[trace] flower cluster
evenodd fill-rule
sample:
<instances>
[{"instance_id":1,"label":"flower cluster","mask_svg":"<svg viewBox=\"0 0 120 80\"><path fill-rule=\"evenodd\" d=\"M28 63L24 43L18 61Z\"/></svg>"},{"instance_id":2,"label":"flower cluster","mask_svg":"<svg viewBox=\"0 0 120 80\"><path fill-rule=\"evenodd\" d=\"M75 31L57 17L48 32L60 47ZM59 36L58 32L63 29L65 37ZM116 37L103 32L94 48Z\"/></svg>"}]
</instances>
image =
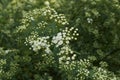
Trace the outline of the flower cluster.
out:
<instances>
[{"instance_id":1,"label":"flower cluster","mask_svg":"<svg viewBox=\"0 0 120 80\"><path fill-rule=\"evenodd\" d=\"M34 9L34 10L27 12L23 12L23 18L21 22L23 24L29 23L33 21L37 18L40 17L38 16L42 14L40 9Z\"/></svg>"},{"instance_id":2,"label":"flower cluster","mask_svg":"<svg viewBox=\"0 0 120 80\"><path fill-rule=\"evenodd\" d=\"M69 30L66 26L65 30L62 30L62 32L57 33L57 36L53 36L52 41L52 43L56 44L56 47L59 47L61 45L68 45L69 44L71 40L75 39L76 40L78 38L74 37L80 35L77 33L78 29L76 28L75 30L72 26Z\"/></svg>"},{"instance_id":3,"label":"flower cluster","mask_svg":"<svg viewBox=\"0 0 120 80\"><path fill-rule=\"evenodd\" d=\"M91 18L87 18L87 22L89 23L92 23L93 21L93 19Z\"/></svg>"},{"instance_id":4,"label":"flower cluster","mask_svg":"<svg viewBox=\"0 0 120 80\"><path fill-rule=\"evenodd\" d=\"M69 44L69 41L73 40L77 40L76 36L78 36L79 35L78 30L77 28L71 27L70 29L66 27L65 30L61 31L63 32L63 36L65 39L63 40L67 41L64 43Z\"/></svg>"},{"instance_id":5,"label":"flower cluster","mask_svg":"<svg viewBox=\"0 0 120 80\"><path fill-rule=\"evenodd\" d=\"M52 39L52 43L57 44L56 47L57 47L63 44L63 40L62 33L60 32L56 34L58 35L56 37L55 35Z\"/></svg>"},{"instance_id":6,"label":"flower cluster","mask_svg":"<svg viewBox=\"0 0 120 80\"><path fill-rule=\"evenodd\" d=\"M11 79L16 73L18 66L17 62L14 58L15 55L16 57L15 50L5 50L2 48L0 48L0 79L2 79L11 80ZM11 60L11 57L13 57L13 60ZM14 60L16 61L13 61ZM9 61L10 61L10 62L9 63Z\"/></svg>"},{"instance_id":7,"label":"flower cluster","mask_svg":"<svg viewBox=\"0 0 120 80\"><path fill-rule=\"evenodd\" d=\"M67 27L64 29L63 29L57 26L61 26L69 24L68 23L64 15L62 14L58 14L54 9L49 7L48 5L46 8L40 9L35 9L31 11L27 12L23 12L23 18L21 22L22 25L17 28L17 32L21 32L21 34L24 29L25 33L25 34L27 38L26 39L25 44L30 45L33 51L38 52L39 50L43 50L44 52L49 53L51 52L50 48L52 47L50 46L57 46L55 47L63 46L67 44L69 44L69 43L73 38L74 40L74 36L79 35L77 32L78 29L74 29L73 27L69 29ZM26 30L27 31L30 31L28 32L27 33L26 35ZM38 19L42 19L41 21Z\"/></svg>"},{"instance_id":8,"label":"flower cluster","mask_svg":"<svg viewBox=\"0 0 120 80\"><path fill-rule=\"evenodd\" d=\"M38 28L37 29L45 28L45 27L48 23L44 21L42 21L36 25L38 25Z\"/></svg>"},{"instance_id":9,"label":"flower cluster","mask_svg":"<svg viewBox=\"0 0 120 80\"><path fill-rule=\"evenodd\" d=\"M76 54L73 54L73 52L69 47L68 45L64 46L60 49L59 55L58 53L59 57L59 63L62 64L64 63L68 65L69 63L70 65L70 62L75 60Z\"/></svg>"},{"instance_id":10,"label":"flower cluster","mask_svg":"<svg viewBox=\"0 0 120 80\"><path fill-rule=\"evenodd\" d=\"M67 25L68 23L65 16L63 14L59 14L53 9L49 7L47 7L43 12L43 16L45 16L51 20L53 20L58 23L63 25Z\"/></svg>"},{"instance_id":11,"label":"flower cluster","mask_svg":"<svg viewBox=\"0 0 120 80\"><path fill-rule=\"evenodd\" d=\"M94 80L117 80L116 76L110 72L102 68L96 68L95 66L94 71L95 71L93 77L92 75L93 79Z\"/></svg>"},{"instance_id":12,"label":"flower cluster","mask_svg":"<svg viewBox=\"0 0 120 80\"><path fill-rule=\"evenodd\" d=\"M62 32L59 32L58 31L57 36L52 36L52 40L49 36L43 37L40 36L36 33L38 32L34 32L30 33L33 34L27 38L26 37L26 42L30 44L33 50L33 51L37 52L39 50L43 48L46 50L44 51L48 53L49 51L50 53L50 46L55 45L57 47L67 45L67 46L62 48L61 50L63 50L65 47L66 51L66 54L69 50L67 52L67 47L70 41L77 38L75 36L79 35L77 32L78 29L74 29L73 27L69 29L66 27L64 31L63 29ZM40 25L42 25L41 23Z\"/></svg>"},{"instance_id":13,"label":"flower cluster","mask_svg":"<svg viewBox=\"0 0 120 80\"><path fill-rule=\"evenodd\" d=\"M67 64L61 64L61 67L60 68L65 71L67 72L65 72L67 77L68 77L68 80L85 80L86 78L86 76L87 78L90 72L88 69L88 68L90 65L90 64L89 60L85 59L84 60L80 59L79 61L75 61L75 60L70 62L70 63L66 65ZM86 67L84 66L81 65L86 65ZM84 62L83 63L83 61L84 61Z\"/></svg>"},{"instance_id":14,"label":"flower cluster","mask_svg":"<svg viewBox=\"0 0 120 80\"><path fill-rule=\"evenodd\" d=\"M40 28L42 27L45 28L45 27L48 23L52 23L56 25L56 27L60 26L60 27L64 25L68 25L68 22L66 18L63 14L58 14L52 7L51 9L48 5L48 7L46 7L42 9L35 9L31 11L27 12L24 11L23 14L23 19L21 21L21 25L17 27L16 32L18 32L16 33L21 32L29 28L33 29L36 28L36 26L39 26L37 27ZM34 25L33 27L33 23L35 26L36 25L35 27Z\"/></svg>"},{"instance_id":15,"label":"flower cluster","mask_svg":"<svg viewBox=\"0 0 120 80\"><path fill-rule=\"evenodd\" d=\"M45 49L43 50L47 53L50 53L51 51L49 47L50 47L50 45L48 41L47 41L49 38L49 36L45 37L38 37L37 39L33 39L37 37L36 36L31 36L27 38L26 37L26 42L28 42L31 47L32 47L33 51L37 52L38 50ZM32 39L30 38L32 37Z\"/></svg>"}]
</instances>

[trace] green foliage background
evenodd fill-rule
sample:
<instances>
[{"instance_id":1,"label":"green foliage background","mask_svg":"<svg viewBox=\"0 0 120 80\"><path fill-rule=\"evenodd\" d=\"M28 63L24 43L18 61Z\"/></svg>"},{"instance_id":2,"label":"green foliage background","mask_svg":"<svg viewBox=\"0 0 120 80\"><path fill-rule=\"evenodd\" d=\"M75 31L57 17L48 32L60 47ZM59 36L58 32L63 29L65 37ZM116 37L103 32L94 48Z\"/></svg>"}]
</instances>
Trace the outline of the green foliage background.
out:
<instances>
[{"instance_id":1,"label":"green foliage background","mask_svg":"<svg viewBox=\"0 0 120 80\"><path fill-rule=\"evenodd\" d=\"M59 80L113 80L119 80L120 78L120 24L120 0L49 0L49 5L47 1L43 0L0 0L0 80ZM25 38L29 36L32 28L37 26L35 25L43 20L46 21L49 25L49 27L61 26L70 28L73 27L78 29L79 36L77 36L77 40L74 40L70 41L70 47L75 51L72 53L76 54L75 62L71 62L70 64L66 65L65 63L59 64L57 62L58 57L57 57L53 54L46 54L41 50L36 54L37 53L29 49L31 45L27 46L25 44ZM22 22L24 18L25 12L26 14L31 11L31 15L33 14L32 11L36 9L43 9L48 5L52 8L59 14L64 14L69 24L63 25L60 24L50 20L44 17L40 15L34 15L34 17L37 17L35 23L30 25L29 26L25 31L19 33L15 32L18 27L23 25ZM58 28L53 28L53 33L46 32L51 28L49 28L44 30L44 34L47 35L51 35L51 36L57 33ZM38 31L37 32L41 34L42 30ZM30 17L30 14L25 17ZM53 52L57 53L56 50ZM26 26L27 22L25 22ZM54 45L51 49L53 49ZM65 28L60 28L63 29ZM44 56L42 55L45 54Z\"/></svg>"}]
</instances>

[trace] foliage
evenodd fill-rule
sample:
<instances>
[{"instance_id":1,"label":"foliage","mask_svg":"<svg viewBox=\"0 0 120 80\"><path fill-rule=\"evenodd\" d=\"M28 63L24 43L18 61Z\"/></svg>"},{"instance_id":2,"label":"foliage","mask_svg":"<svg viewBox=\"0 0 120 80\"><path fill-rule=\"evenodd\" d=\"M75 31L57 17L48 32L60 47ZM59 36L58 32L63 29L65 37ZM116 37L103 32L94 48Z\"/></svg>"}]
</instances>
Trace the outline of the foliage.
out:
<instances>
[{"instance_id":1,"label":"foliage","mask_svg":"<svg viewBox=\"0 0 120 80\"><path fill-rule=\"evenodd\" d=\"M0 42L0 80L119 80L120 78L113 72L109 70L109 64L104 61L100 59L99 66L94 66L94 62L102 57L106 56L106 54L109 50L119 48L119 18L117 17L119 12L119 6L117 0L113 1L111 10L111 6L108 0L88 0L90 1L85 0L81 0L77 2L75 0L71 0L69 5L66 3L70 0L48 0L50 1L38 0L11 0L9 1L5 0L1 0L0 3ZM103 9L101 9L102 3L104 3ZM107 4L108 11L105 9ZM59 14L63 12L65 14ZM111 38L115 36L115 39ZM103 43L99 43L100 40ZM112 10L115 9L115 13L114 10Z\"/></svg>"},{"instance_id":2,"label":"foliage","mask_svg":"<svg viewBox=\"0 0 120 80\"><path fill-rule=\"evenodd\" d=\"M80 36L79 36L77 41L73 42L74 49L81 53L78 55L82 56L81 58L90 56L91 55L96 57L97 58L97 62L96 60L95 65L99 66L99 62L102 61L106 61L108 62L110 66L109 65L110 70L118 72L120 64L120 58L119 60L120 54L119 56L120 50L120 32L119 34L120 26L120 18L119 20L120 14L119 16L120 10L120 1L118 0L81 0L71 0L70 2L66 0L65 0L65 4L61 6L64 8L67 7L66 13L63 9L63 11L60 12L62 12L69 17L69 20L70 26L74 26L74 27L79 29L79 32ZM65 5L69 2L71 4L67 5Z\"/></svg>"}]
</instances>

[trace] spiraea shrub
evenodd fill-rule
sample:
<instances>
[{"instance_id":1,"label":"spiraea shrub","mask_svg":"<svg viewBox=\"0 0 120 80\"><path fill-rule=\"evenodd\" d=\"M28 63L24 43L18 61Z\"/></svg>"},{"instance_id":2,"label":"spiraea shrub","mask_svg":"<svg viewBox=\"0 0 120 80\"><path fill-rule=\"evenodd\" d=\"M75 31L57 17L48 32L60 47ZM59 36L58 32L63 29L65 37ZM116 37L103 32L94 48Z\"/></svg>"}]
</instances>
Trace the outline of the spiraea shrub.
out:
<instances>
[{"instance_id":1,"label":"spiraea shrub","mask_svg":"<svg viewBox=\"0 0 120 80\"><path fill-rule=\"evenodd\" d=\"M12 34L14 45L14 47L10 48L2 46L0 46L0 80L119 80L119 79L114 73L107 70L107 63L105 62L101 62L99 67L93 66L92 62L94 61L92 57L84 58L78 58L80 53L74 50L73 46L70 44L74 41L76 41L79 35L79 29L74 27L69 27L70 25L67 19L64 14L62 14L58 13L55 9L50 7L48 2L46 2L47 7L38 8L34 8L30 10L23 10L22 13L22 18L19 19L20 24L16 26L13 31Z\"/></svg>"}]
</instances>

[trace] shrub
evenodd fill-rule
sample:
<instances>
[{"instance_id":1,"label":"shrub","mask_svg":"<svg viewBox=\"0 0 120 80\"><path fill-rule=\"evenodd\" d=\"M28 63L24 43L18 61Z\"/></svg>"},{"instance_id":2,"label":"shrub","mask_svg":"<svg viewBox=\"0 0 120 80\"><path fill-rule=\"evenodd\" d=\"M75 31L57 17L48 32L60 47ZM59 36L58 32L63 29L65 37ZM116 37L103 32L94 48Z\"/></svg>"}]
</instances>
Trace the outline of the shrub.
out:
<instances>
[{"instance_id":1,"label":"shrub","mask_svg":"<svg viewBox=\"0 0 120 80\"><path fill-rule=\"evenodd\" d=\"M43 6L40 8L38 8L37 4L32 8L26 10L25 8L21 9L21 13L19 14L21 18L18 18L18 20L12 23L11 22L9 23L14 24L14 29L12 25L12 30L8 28L11 28L11 25L8 23L7 30L11 32L5 34L9 40L9 46L4 40L5 36L1 39L0 40L2 44L1 48L0 49L0 79L3 80L118 80L119 78L114 73L109 71L107 68L107 63L105 62L101 62L99 67L93 65L93 60L94 62L95 58L91 56L85 58L81 55L82 58L78 55L82 53L77 52L73 45L71 45L71 43L77 40L79 36L79 32L78 28L72 27L68 27L71 25L68 21L64 14L59 14L55 9L50 7L48 2L44 3L48 6ZM5 25L2 21L1 23L2 26ZM2 28L2 32L6 31L6 30ZM4 35L1 32L0 36ZM13 15L14 15L14 11L13 13L9 12ZM15 20L15 17L11 19ZM25 4L26 3L28 2L25 0ZM19 24L15 24L16 22ZM56 7L59 8L61 7Z\"/></svg>"}]
</instances>

